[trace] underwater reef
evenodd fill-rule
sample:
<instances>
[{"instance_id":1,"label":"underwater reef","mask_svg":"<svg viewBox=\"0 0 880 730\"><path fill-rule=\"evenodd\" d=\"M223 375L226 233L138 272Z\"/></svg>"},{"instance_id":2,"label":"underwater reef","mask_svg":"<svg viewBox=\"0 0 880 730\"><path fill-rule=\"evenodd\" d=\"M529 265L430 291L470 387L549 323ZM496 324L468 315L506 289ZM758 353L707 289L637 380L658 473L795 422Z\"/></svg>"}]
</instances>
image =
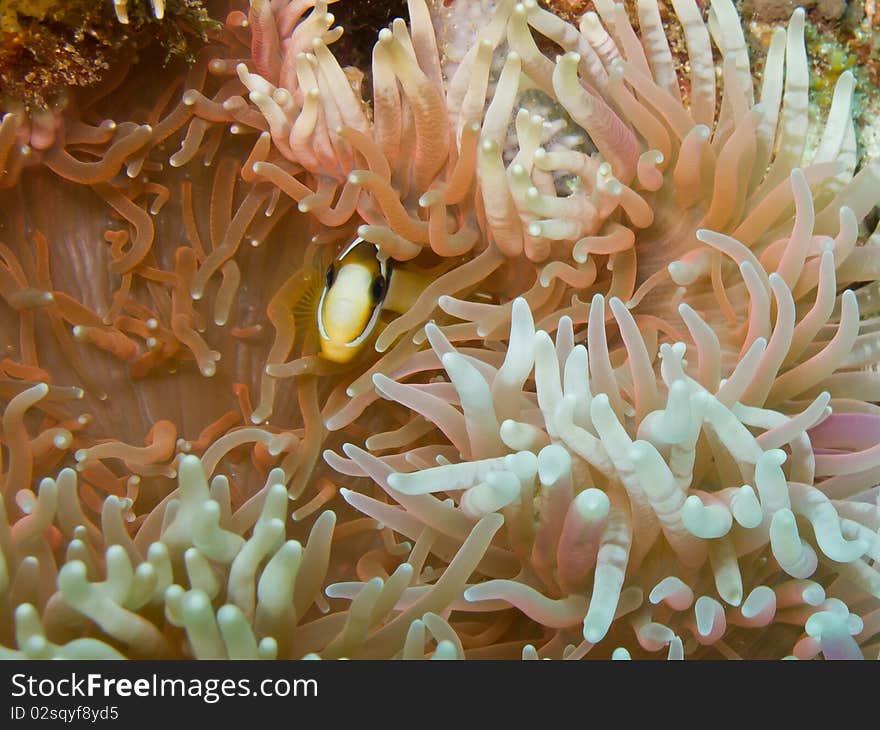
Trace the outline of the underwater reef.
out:
<instances>
[{"instance_id":1,"label":"underwater reef","mask_svg":"<svg viewBox=\"0 0 880 730\"><path fill-rule=\"evenodd\" d=\"M212 2L18 3L0 3L4 42L0 78L0 658L559 659L877 659L880 652L880 188L875 12L824 2L776 15L726 0L553 1L517 0L253 0L249 5ZM61 38L71 46L66 57L48 61L37 50Z\"/></svg>"}]
</instances>

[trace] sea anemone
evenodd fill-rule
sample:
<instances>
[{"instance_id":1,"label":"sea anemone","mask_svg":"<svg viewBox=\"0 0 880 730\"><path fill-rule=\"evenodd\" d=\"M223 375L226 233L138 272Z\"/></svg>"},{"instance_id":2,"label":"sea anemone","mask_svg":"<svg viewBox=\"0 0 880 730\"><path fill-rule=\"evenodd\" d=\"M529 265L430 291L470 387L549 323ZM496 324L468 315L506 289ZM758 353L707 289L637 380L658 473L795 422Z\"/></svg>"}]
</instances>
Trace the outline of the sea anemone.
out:
<instances>
[{"instance_id":1,"label":"sea anemone","mask_svg":"<svg viewBox=\"0 0 880 730\"><path fill-rule=\"evenodd\" d=\"M376 366L387 372L399 362L412 337L438 309L473 324L457 328L455 338L487 337L507 325L513 295L523 293L548 330L561 313L585 322L589 307L579 301L597 290L625 300L641 325L664 327L686 286L696 293L709 280L716 303L706 318L738 340L742 301L731 303L726 284L750 251L770 270L777 268L799 298L817 286L820 241L838 233L838 210L849 207L838 263L857 245L851 231L873 207L878 169L870 164L854 177L857 161L851 113L853 76L842 73L819 145L805 161L808 82L802 11L796 12L788 30L776 29L765 63L760 102L756 103L742 29L731 3L714 2L706 27L694 2L674 4L688 44L689 80L679 78L653 2L640 3L641 43L621 5L596 3L604 22L594 13L583 15L580 31L533 3L497 2L490 20L468 43L457 64L453 40L439 51L425 3L410 2L411 31L400 20L379 35L372 64L372 114L367 111L327 46L337 35L322 2L300 23L292 26L293 5L273 11L265 2L252 5L254 74L240 65L237 70L269 126L275 150L253 165L254 174L278 184L308 214L332 229L350 222L387 257L400 261L418 257L425 264L458 264L427 286L405 315L391 321L375 342L379 353L400 344ZM791 232L796 193L803 211L798 246L781 262L783 236ZM718 103L709 28L721 53L723 97ZM757 322L737 348L744 352L761 330ZM347 388L350 395L362 393L369 380L360 377ZM863 281L873 276L849 259ZM547 56L537 44L565 52ZM799 178L797 191L788 178L794 169Z\"/></svg>"},{"instance_id":2,"label":"sea anemone","mask_svg":"<svg viewBox=\"0 0 880 730\"><path fill-rule=\"evenodd\" d=\"M97 86L103 79L119 77L138 50L162 48L167 59L183 56L191 57L206 39L208 31L216 27L201 0L169 0L167 9L165 0L97 2L90 0L7 0L0 8L0 113L4 118L0 135L0 156L5 161L0 166L8 180L0 179L0 185L17 175L7 173L9 163L13 173L19 163L16 159L24 147L27 162L31 151L47 149L55 144L57 135L64 134L65 109L77 95L74 90ZM17 143L11 150L7 147L13 129Z\"/></svg>"},{"instance_id":3,"label":"sea anemone","mask_svg":"<svg viewBox=\"0 0 880 730\"><path fill-rule=\"evenodd\" d=\"M850 607L874 617L880 577L869 562L880 557L875 488L869 489L877 463L872 450L845 452L834 450L877 417L843 412L831 415L829 391L823 391L811 401L786 400L786 411L743 404L744 394L758 382L769 347L763 337L725 378L701 382L707 359L721 365L720 347L696 345L696 363L688 364L686 343L661 344L658 383L631 314L618 298L609 303L623 342L617 353L609 351L601 316L589 320L586 346L574 343L571 319L562 318L555 341L535 327L526 301L515 299L509 343L502 361L494 350L455 349L434 324L426 334L447 378L416 385L374 375L377 391L435 425L445 441L377 458L350 444L344 447L349 460L327 454L334 467L353 476L370 476L398 506L346 489L341 494L353 506L416 541L415 554L430 549L440 558L452 545L488 528L485 520L503 513L504 531L495 542L468 546L474 575L460 574L452 607L458 614L504 612L510 605L555 634L543 643L541 653L578 659L602 641L605 649L657 651L668 646L670 657L708 647L727 657L747 642L743 629L806 625L806 634L789 649L796 657L858 658L862 654L853 634L869 638L874 633ZM359 583L331 584L328 595L354 597L363 588ZM693 326L710 329L687 304L680 309ZM777 341L786 323L777 320L770 341ZM796 396L817 388L801 379ZM591 311L603 312L603 298L596 294ZM769 277L775 291L785 291L775 272ZM850 291L843 297L845 309L856 306ZM618 353L625 362L615 372L611 360ZM454 501L436 499L436 493L454 494ZM603 383L602 374L611 374L611 390Z\"/></svg>"},{"instance_id":4,"label":"sea anemone","mask_svg":"<svg viewBox=\"0 0 880 730\"><path fill-rule=\"evenodd\" d=\"M601 1L574 26L533 1L407 2L409 17L379 31L370 66L361 69L325 1L257 0L228 14L225 28L189 68L150 79L141 68L80 96L40 145L19 113L0 122L3 206L10 211L0 252L0 332L4 334L0 544L0 644L10 656L373 658L668 656L850 657L877 653L880 539L877 382L878 234L868 231L880 170L859 161L852 115L854 76L843 71L816 143L811 145L803 11L772 35L757 94L741 24L730 0L715 0L705 19L694 0L676 0L663 21L656 1L639 1L637 29L623 6ZM321 354L316 308L328 266L358 238L372 245L392 280L420 283L398 317L376 295L377 336L351 358L332 363Z\"/></svg>"}]
</instances>

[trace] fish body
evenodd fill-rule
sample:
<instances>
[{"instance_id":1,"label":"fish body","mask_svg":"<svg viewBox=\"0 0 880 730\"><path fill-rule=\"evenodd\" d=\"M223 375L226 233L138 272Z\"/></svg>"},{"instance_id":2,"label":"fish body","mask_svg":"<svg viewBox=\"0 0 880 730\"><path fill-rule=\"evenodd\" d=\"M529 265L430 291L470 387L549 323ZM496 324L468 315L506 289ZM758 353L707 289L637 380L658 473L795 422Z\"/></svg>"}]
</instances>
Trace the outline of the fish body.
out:
<instances>
[{"instance_id":1,"label":"fish body","mask_svg":"<svg viewBox=\"0 0 880 730\"><path fill-rule=\"evenodd\" d=\"M377 248L371 243L357 238L340 254L327 270L325 284L317 308L317 321L321 353L324 358L337 363L346 363L353 359L374 333L380 317L392 272L389 260L380 258Z\"/></svg>"}]
</instances>

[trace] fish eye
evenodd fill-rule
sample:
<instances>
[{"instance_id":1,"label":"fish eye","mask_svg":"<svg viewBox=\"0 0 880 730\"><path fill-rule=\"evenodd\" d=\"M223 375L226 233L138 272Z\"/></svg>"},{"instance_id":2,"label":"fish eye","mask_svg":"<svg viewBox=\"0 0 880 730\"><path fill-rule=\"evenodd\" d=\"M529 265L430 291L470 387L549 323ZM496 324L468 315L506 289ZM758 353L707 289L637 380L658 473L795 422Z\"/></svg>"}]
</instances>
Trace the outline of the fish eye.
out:
<instances>
[{"instance_id":1,"label":"fish eye","mask_svg":"<svg viewBox=\"0 0 880 730\"><path fill-rule=\"evenodd\" d=\"M386 280L384 276L380 274L373 280L371 292L372 297L375 302L380 302L384 298L386 291Z\"/></svg>"},{"instance_id":2,"label":"fish eye","mask_svg":"<svg viewBox=\"0 0 880 730\"><path fill-rule=\"evenodd\" d=\"M335 270L333 265L331 264L328 268L326 272L326 285L328 288L332 286L335 278Z\"/></svg>"}]
</instances>

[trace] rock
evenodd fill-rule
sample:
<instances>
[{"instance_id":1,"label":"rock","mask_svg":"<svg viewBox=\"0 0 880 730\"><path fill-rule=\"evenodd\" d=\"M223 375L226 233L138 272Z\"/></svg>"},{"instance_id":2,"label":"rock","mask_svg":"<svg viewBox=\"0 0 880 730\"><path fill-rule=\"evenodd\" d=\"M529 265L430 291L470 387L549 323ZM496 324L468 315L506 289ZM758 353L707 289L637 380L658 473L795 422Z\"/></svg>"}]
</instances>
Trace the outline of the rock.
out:
<instances>
[{"instance_id":1,"label":"rock","mask_svg":"<svg viewBox=\"0 0 880 730\"><path fill-rule=\"evenodd\" d=\"M744 0L743 8L753 13L758 20L767 21L787 20L797 7L802 7L809 11L814 8L820 17L827 20L836 20L842 18L847 9L847 0L803 0L799 2L795 0Z\"/></svg>"},{"instance_id":2,"label":"rock","mask_svg":"<svg viewBox=\"0 0 880 730\"><path fill-rule=\"evenodd\" d=\"M847 10L847 0L819 0L816 6L817 10L822 17L828 20L835 20L841 18Z\"/></svg>"}]
</instances>

